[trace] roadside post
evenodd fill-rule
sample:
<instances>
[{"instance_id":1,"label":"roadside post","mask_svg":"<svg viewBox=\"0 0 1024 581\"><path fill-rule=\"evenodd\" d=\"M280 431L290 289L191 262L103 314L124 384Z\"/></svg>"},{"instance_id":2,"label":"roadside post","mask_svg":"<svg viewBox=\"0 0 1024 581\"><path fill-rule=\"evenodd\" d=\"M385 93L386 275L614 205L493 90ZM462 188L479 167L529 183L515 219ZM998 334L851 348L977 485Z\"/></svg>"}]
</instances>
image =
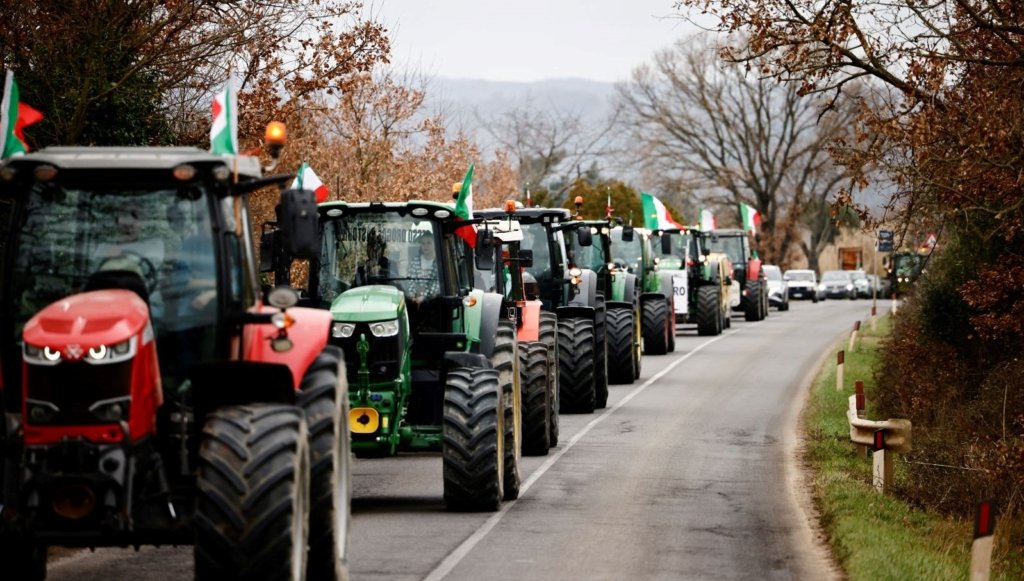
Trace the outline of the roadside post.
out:
<instances>
[{"instance_id":1,"label":"roadside post","mask_svg":"<svg viewBox=\"0 0 1024 581\"><path fill-rule=\"evenodd\" d=\"M978 503L975 514L974 540L972 544L970 577L970 581L989 581L991 568L991 557L994 541L995 516L996 508L994 499L990 498Z\"/></svg>"},{"instance_id":2,"label":"roadside post","mask_svg":"<svg viewBox=\"0 0 1024 581\"><path fill-rule=\"evenodd\" d=\"M836 381L836 391L842 391L844 386L844 351L840 350L837 354Z\"/></svg>"},{"instance_id":3,"label":"roadside post","mask_svg":"<svg viewBox=\"0 0 1024 581\"><path fill-rule=\"evenodd\" d=\"M851 334L848 349L846 350L853 352L855 348L858 331L859 331L861 322L858 319L854 324Z\"/></svg>"},{"instance_id":4,"label":"roadside post","mask_svg":"<svg viewBox=\"0 0 1024 581\"><path fill-rule=\"evenodd\" d=\"M877 492L884 494L891 486L893 478L893 464L891 453L908 453L911 449L911 421L904 419L891 419L883 421L872 421L861 417L862 412L857 405L863 402L863 391L862 382L858 382L860 391L860 397L856 394L849 396L847 413L851 442L861 447L868 447L872 450L873 470L872 483Z\"/></svg>"}]
</instances>

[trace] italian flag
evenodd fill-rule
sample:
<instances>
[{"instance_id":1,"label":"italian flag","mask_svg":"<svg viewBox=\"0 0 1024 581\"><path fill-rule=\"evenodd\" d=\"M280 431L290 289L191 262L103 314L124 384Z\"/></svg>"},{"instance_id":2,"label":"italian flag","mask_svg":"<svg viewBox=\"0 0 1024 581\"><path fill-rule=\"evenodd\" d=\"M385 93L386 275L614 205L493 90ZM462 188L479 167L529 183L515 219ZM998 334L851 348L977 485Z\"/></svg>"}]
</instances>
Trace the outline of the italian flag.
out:
<instances>
[{"instance_id":1,"label":"italian flag","mask_svg":"<svg viewBox=\"0 0 1024 581\"><path fill-rule=\"evenodd\" d=\"M229 85L221 92L215 95L212 105L213 120L210 134L211 152L215 154L228 155L236 155L239 151L238 145L237 116L236 106L237 102L236 95L233 89Z\"/></svg>"},{"instance_id":2,"label":"italian flag","mask_svg":"<svg viewBox=\"0 0 1024 581\"><path fill-rule=\"evenodd\" d=\"M713 214L710 210L701 208L699 216L700 217L699 226L701 231L709 231L715 229L717 226L715 218Z\"/></svg>"},{"instance_id":3,"label":"italian flag","mask_svg":"<svg viewBox=\"0 0 1024 581\"><path fill-rule=\"evenodd\" d=\"M745 203L739 203L742 229L756 234L761 221L759 212L753 207Z\"/></svg>"},{"instance_id":4,"label":"italian flag","mask_svg":"<svg viewBox=\"0 0 1024 581\"><path fill-rule=\"evenodd\" d=\"M458 196L456 202L454 211L457 217L462 220L471 220L474 218L473 211L472 188L472 180L474 169L474 164L470 164L465 176ZM473 224L455 228L455 233L463 239L474 249L476 245L476 228Z\"/></svg>"},{"instance_id":5,"label":"italian flag","mask_svg":"<svg viewBox=\"0 0 1024 581\"><path fill-rule=\"evenodd\" d=\"M317 203L322 203L328 200L329 190L323 183L307 162L303 162L298 171L296 177L291 186L292 189L309 190L313 191L315 195Z\"/></svg>"},{"instance_id":6,"label":"italian flag","mask_svg":"<svg viewBox=\"0 0 1024 581\"><path fill-rule=\"evenodd\" d=\"M674 229L685 230L685 226L675 221L670 214L666 206L654 196L645 193L641 193L642 208L644 216L644 221L645 227L651 230L657 230Z\"/></svg>"},{"instance_id":7,"label":"italian flag","mask_svg":"<svg viewBox=\"0 0 1024 581\"><path fill-rule=\"evenodd\" d=\"M5 158L26 153L29 149L24 139L23 128L43 119L43 114L30 106L20 102L18 86L15 81L13 71L8 70L6 74L0 107L0 158Z\"/></svg>"}]
</instances>

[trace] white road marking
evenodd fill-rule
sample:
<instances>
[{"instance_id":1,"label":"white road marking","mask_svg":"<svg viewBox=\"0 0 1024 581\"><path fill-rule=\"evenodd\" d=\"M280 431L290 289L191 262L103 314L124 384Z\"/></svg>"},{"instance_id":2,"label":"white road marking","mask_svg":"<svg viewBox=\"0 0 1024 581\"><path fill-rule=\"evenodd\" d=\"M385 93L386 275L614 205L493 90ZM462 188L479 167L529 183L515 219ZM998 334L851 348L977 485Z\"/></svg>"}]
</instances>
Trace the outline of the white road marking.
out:
<instances>
[{"instance_id":1,"label":"white road marking","mask_svg":"<svg viewBox=\"0 0 1024 581\"><path fill-rule=\"evenodd\" d=\"M530 487L541 477L565 454L581 439L598 424L627 403L680 364L707 346L727 336L739 332L734 330L726 332L699 345L691 351L673 362L622 398L612 407L606 409L603 413L592 420L571 438L568 443L545 461L520 487L520 497L526 494ZM425 577L423 581L439 581L445 578L499 522L506 513L514 507L516 501L504 502L500 509L492 515L472 534L467 538L446 557Z\"/></svg>"}]
</instances>

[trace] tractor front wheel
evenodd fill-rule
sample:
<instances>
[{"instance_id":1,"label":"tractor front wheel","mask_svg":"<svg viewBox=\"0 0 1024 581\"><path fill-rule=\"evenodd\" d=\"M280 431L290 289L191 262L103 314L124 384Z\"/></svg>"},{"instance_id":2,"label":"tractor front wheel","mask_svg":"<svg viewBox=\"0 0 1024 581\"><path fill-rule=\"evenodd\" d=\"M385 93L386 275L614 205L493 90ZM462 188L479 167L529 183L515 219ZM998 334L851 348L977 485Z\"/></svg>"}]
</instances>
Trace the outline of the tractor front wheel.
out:
<instances>
[{"instance_id":1,"label":"tractor front wheel","mask_svg":"<svg viewBox=\"0 0 1024 581\"><path fill-rule=\"evenodd\" d=\"M615 309L608 312L607 317L607 338L608 336L610 381L617 384L624 384L633 383L635 375L634 324L634 312L628 309Z\"/></svg>"},{"instance_id":2,"label":"tractor front wheel","mask_svg":"<svg viewBox=\"0 0 1024 581\"><path fill-rule=\"evenodd\" d=\"M498 327L494 353L491 358L492 366L499 371L499 382L503 396L504 424L504 500L513 500L518 498L521 482L520 478L519 463L522 451L522 428L521 405L522 397L518 350L517 330L514 323L508 320L503 320L498 322Z\"/></svg>"},{"instance_id":3,"label":"tractor front wheel","mask_svg":"<svg viewBox=\"0 0 1024 581\"><path fill-rule=\"evenodd\" d=\"M520 343L520 368L522 372L523 440L522 454L536 456L546 455L550 447L550 423L551 417L550 394L548 387L548 346L539 342Z\"/></svg>"},{"instance_id":4,"label":"tractor front wheel","mask_svg":"<svg viewBox=\"0 0 1024 581\"><path fill-rule=\"evenodd\" d=\"M718 287L708 285L697 288L697 314L696 312L698 334L702 336L713 336L721 333L723 325L723 310L721 304L721 294Z\"/></svg>"},{"instance_id":5,"label":"tractor front wheel","mask_svg":"<svg viewBox=\"0 0 1024 581\"><path fill-rule=\"evenodd\" d=\"M542 312L540 316L540 328L539 333L540 341L548 347L548 361L547 365L549 398L550 405L549 438L550 447L557 446L559 435L559 421L560 405L558 364L559 366L558 335L557 328L558 324L556 313Z\"/></svg>"},{"instance_id":6,"label":"tractor front wheel","mask_svg":"<svg viewBox=\"0 0 1024 581\"><path fill-rule=\"evenodd\" d=\"M643 302L642 307L643 348L644 354L655 355L662 355L668 353L668 326L667 322L668 312L666 302L657 298Z\"/></svg>"},{"instance_id":7,"label":"tractor front wheel","mask_svg":"<svg viewBox=\"0 0 1024 581\"><path fill-rule=\"evenodd\" d=\"M275 404L257 404L244 406L225 406L208 415L203 430L197 477L197 503L195 521L195 578L201 580L241 579L248 580L279 579L301 579L305 578L310 502L310 464L309 439L304 411L294 406Z\"/></svg>"},{"instance_id":8,"label":"tractor front wheel","mask_svg":"<svg viewBox=\"0 0 1024 581\"><path fill-rule=\"evenodd\" d=\"M342 350L329 344L309 367L302 381L298 395L298 404L305 413L310 439L310 475L311 479L308 572L309 579L339 580L348 578L347 558L349 542L351 486L350 457L350 434L348 426L348 395Z\"/></svg>"},{"instance_id":9,"label":"tractor front wheel","mask_svg":"<svg viewBox=\"0 0 1024 581\"><path fill-rule=\"evenodd\" d=\"M558 366L560 395L562 409L571 413L592 413L595 408L595 357L594 324L590 319L576 318L558 320L558 350L559 362Z\"/></svg>"},{"instance_id":10,"label":"tractor front wheel","mask_svg":"<svg viewBox=\"0 0 1024 581\"><path fill-rule=\"evenodd\" d=\"M744 310L745 320L751 322L763 320L762 307L761 286L759 281L749 281L746 285L747 296L745 298L745 306Z\"/></svg>"},{"instance_id":11,"label":"tractor front wheel","mask_svg":"<svg viewBox=\"0 0 1024 581\"><path fill-rule=\"evenodd\" d=\"M444 499L449 510L474 511L494 511L499 508L503 497L504 467L504 425L503 398L499 384L499 373L496 369L474 368L454 368L448 372L444 395L443 413L442 442Z\"/></svg>"}]
</instances>

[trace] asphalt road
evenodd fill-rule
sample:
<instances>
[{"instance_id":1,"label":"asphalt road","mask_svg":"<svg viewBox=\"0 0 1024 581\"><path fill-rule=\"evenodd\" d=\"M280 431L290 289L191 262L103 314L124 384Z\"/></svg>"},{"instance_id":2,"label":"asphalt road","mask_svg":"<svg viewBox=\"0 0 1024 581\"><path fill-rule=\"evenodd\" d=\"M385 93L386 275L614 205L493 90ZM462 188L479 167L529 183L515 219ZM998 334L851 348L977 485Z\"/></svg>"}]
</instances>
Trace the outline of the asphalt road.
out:
<instances>
[{"instance_id":1,"label":"asphalt road","mask_svg":"<svg viewBox=\"0 0 1024 581\"><path fill-rule=\"evenodd\" d=\"M796 419L810 379L824 361L823 354L859 320L868 321L870 301L827 301L816 304L795 301L789 313L772 310L765 322L749 323L735 315L732 328L717 338L699 337L691 326L681 328L673 355L644 357L641 378L632 385L611 386L608 408L591 415L562 415L560 444L546 456L523 458L523 494L496 513L447 513L443 506L440 456L435 454L355 461L350 569L354 580L729 579L826 579L834 576L825 552L814 539L799 470L795 468ZM143 548L139 551L118 549L66 552L51 558L49 579L57 581L188 579L192 574L190 547Z\"/></svg>"}]
</instances>

